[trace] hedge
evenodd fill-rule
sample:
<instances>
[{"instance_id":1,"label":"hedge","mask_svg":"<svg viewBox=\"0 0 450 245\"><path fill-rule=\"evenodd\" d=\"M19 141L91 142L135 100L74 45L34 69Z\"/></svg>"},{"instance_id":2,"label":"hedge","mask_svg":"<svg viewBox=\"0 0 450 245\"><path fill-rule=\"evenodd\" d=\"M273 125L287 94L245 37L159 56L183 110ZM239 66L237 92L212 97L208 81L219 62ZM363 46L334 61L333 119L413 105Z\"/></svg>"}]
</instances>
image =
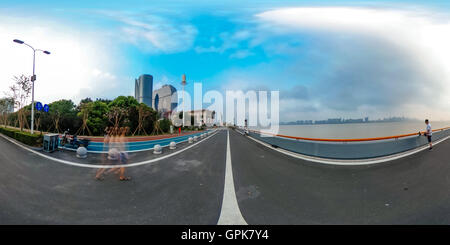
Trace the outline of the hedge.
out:
<instances>
[{"instance_id":1,"label":"hedge","mask_svg":"<svg viewBox=\"0 0 450 245\"><path fill-rule=\"evenodd\" d=\"M15 139L25 144L32 146L41 146L42 144L42 140L43 136L40 134L33 134L26 132L21 131L14 129L0 127L0 133Z\"/></svg>"}]
</instances>

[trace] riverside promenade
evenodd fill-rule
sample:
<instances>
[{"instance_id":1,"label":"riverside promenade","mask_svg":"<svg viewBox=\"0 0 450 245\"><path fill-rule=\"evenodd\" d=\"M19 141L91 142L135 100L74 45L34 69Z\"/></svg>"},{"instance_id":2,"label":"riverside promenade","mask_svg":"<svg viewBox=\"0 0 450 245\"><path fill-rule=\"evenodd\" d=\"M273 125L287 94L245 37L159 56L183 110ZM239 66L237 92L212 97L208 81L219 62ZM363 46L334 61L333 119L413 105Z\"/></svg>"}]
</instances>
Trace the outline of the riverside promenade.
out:
<instances>
[{"instance_id":1,"label":"riverside promenade","mask_svg":"<svg viewBox=\"0 0 450 245\"><path fill-rule=\"evenodd\" d=\"M450 224L450 140L443 140L430 151L422 150L395 159L367 165L337 165L314 162L283 153L278 149L263 144L230 129L220 129L194 143L181 143L174 151L164 148L161 156L152 156L151 151L134 153L125 173L133 178L128 182L121 182L112 174L103 181L94 180L95 173L101 165L92 154L82 160L73 157L74 152L61 152L50 154L20 144L0 134L0 201L0 224L7 224Z\"/></svg>"}]
</instances>

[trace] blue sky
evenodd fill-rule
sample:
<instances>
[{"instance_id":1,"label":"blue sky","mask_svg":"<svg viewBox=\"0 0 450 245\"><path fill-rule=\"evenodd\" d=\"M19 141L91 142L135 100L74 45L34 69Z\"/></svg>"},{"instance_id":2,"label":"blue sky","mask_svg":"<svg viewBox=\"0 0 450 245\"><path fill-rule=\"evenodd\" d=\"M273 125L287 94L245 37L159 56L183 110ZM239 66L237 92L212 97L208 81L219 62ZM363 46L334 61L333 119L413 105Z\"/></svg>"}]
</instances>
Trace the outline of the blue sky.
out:
<instances>
[{"instance_id":1,"label":"blue sky","mask_svg":"<svg viewBox=\"0 0 450 245\"><path fill-rule=\"evenodd\" d=\"M432 117L441 120L450 118L447 92L450 73L446 70L449 64L441 57L449 51L440 49L445 46L437 40L448 40L450 3L446 1L220 1L98 1L15 1L3 0L0 4L1 51L5 54L0 60L0 65L6 68L0 75L2 80L1 90L6 91L13 74L29 72L29 52L11 43L10 38L20 38L52 52L48 57L38 56L37 72L41 82L36 88L37 99L43 101L70 98L77 102L84 97L114 98L119 95L133 95L135 78L144 73L154 75L154 85L171 84L179 89L181 74L186 73L189 83L202 82L204 91L233 89L252 90L280 90L281 120L321 119L331 117L368 117L376 118L388 116ZM188 92L192 92L194 86L188 86ZM17 57L13 62L10 57Z\"/></svg>"}]
</instances>

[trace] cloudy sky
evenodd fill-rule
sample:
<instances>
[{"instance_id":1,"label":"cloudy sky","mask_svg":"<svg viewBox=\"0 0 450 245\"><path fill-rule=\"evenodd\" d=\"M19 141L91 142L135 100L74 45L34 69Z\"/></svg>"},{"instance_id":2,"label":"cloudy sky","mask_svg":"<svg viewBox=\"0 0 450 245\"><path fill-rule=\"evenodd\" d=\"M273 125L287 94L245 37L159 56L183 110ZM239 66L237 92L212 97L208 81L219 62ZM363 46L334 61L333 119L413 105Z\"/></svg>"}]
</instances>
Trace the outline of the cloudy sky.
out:
<instances>
[{"instance_id":1,"label":"cloudy sky","mask_svg":"<svg viewBox=\"0 0 450 245\"><path fill-rule=\"evenodd\" d=\"M32 73L32 49L11 42L17 37L38 48L51 50L51 55L37 54L36 100L45 103L60 99L71 99L78 103L81 98L113 98L119 95L134 95L134 78L144 73L154 75L154 87L171 84L180 90L181 75L186 72L188 83L203 82L203 90L280 90L280 120L287 121L336 117L375 117L402 116L440 120L450 120L450 1L233 1L170 1L76 1L19 1L1 0L0 8L0 98L13 82L12 76ZM188 85L187 91L192 93L194 87Z\"/></svg>"}]
</instances>

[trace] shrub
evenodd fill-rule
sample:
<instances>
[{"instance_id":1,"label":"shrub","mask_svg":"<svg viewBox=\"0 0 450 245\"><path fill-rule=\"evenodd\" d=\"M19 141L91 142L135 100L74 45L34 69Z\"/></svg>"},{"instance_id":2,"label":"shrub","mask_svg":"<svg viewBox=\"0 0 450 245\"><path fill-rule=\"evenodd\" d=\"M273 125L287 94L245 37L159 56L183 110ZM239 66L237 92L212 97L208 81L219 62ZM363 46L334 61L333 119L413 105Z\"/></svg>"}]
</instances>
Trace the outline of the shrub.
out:
<instances>
[{"instance_id":1,"label":"shrub","mask_svg":"<svg viewBox=\"0 0 450 245\"><path fill-rule=\"evenodd\" d=\"M172 122L168 119L164 119L160 121L160 127L163 132L169 132L171 123Z\"/></svg>"},{"instance_id":2,"label":"shrub","mask_svg":"<svg viewBox=\"0 0 450 245\"><path fill-rule=\"evenodd\" d=\"M42 135L40 134L32 134L27 132L23 132L18 130L0 127L0 133L15 139L25 144L32 146L40 146L42 143Z\"/></svg>"}]
</instances>

